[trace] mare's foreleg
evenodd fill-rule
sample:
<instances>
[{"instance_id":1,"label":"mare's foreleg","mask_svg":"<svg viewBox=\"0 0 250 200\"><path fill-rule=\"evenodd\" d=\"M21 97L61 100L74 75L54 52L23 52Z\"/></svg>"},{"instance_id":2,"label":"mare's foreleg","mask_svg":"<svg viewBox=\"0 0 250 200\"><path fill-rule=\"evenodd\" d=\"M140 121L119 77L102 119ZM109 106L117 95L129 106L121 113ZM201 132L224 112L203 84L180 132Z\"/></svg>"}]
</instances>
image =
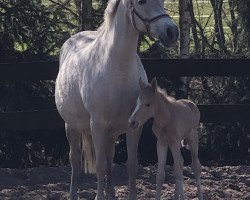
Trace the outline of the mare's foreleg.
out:
<instances>
[{"instance_id":1,"label":"mare's foreleg","mask_svg":"<svg viewBox=\"0 0 250 200\"><path fill-rule=\"evenodd\" d=\"M156 194L155 198L156 200L160 200L161 197L162 185L164 183L165 177L165 167L167 156L168 149L168 145L166 144L161 143L161 138L157 138L157 150L158 162L158 166L156 178Z\"/></svg>"},{"instance_id":2,"label":"mare's foreleg","mask_svg":"<svg viewBox=\"0 0 250 200\"><path fill-rule=\"evenodd\" d=\"M113 182L112 172L113 168L113 159L115 152L115 140L114 142L113 138L109 138L107 142L106 156L107 160L107 183L106 190L107 198L108 200L115 199L115 192Z\"/></svg>"},{"instance_id":3,"label":"mare's foreleg","mask_svg":"<svg viewBox=\"0 0 250 200\"><path fill-rule=\"evenodd\" d=\"M80 145L81 137L81 133L80 133L76 131L67 124L65 124L65 129L67 138L69 143L70 149L69 155L69 159L71 166L72 173L71 174L71 178L70 191L69 196L70 200L76 200L77 198L77 187L78 177L80 172L81 166L81 150Z\"/></svg>"},{"instance_id":4,"label":"mare's foreleg","mask_svg":"<svg viewBox=\"0 0 250 200\"><path fill-rule=\"evenodd\" d=\"M128 200L136 200L137 198L136 184L136 180L138 169L138 163L137 154L139 138L140 138L142 130L142 126L135 131L133 132L128 132L126 135L127 151L128 155L127 166L127 171L129 178L129 191Z\"/></svg>"}]
</instances>

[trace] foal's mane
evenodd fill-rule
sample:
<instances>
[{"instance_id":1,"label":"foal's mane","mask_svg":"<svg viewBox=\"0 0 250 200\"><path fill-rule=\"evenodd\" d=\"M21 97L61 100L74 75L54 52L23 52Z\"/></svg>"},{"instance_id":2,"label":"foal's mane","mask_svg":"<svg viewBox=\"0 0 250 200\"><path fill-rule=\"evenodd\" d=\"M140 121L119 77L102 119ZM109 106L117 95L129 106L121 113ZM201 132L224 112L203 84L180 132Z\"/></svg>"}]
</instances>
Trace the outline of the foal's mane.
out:
<instances>
[{"instance_id":1,"label":"foal's mane","mask_svg":"<svg viewBox=\"0 0 250 200\"><path fill-rule=\"evenodd\" d=\"M168 95L166 91L166 90L163 89L157 86L157 92L166 100L170 102L173 102L177 100L175 98Z\"/></svg>"},{"instance_id":2,"label":"foal's mane","mask_svg":"<svg viewBox=\"0 0 250 200\"><path fill-rule=\"evenodd\" d=\"M98 29L98 30L102 30L106 28L107 27L109 27L117 11L117 9L121 0L109 0L109 1L104 13L104 22L102 24Z\"/></svg>"}]
</instances>

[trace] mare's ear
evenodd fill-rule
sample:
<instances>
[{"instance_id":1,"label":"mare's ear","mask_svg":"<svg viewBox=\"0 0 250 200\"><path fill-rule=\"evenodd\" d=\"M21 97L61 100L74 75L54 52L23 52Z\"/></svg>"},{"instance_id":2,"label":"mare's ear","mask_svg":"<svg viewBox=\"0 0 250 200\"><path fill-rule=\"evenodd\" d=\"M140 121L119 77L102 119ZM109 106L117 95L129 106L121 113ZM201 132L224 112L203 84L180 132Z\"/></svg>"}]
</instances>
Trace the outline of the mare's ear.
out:
<instances>
[{"instance_id":1,"label":"mare's ear","mask_svg":"<svg viewBox=\"0 0 250 200\"><path fill-rule=\"evenodd\" d=\"M151 85L154 91L156 91L158 86L157 80L155 76L151 82Z\"/></svg>"},{"instance_id":2,"label":"mare's ear","mask_svg":"<svg viewBox=\"0 0 250 200\"><path fill-rule=\"evenodd\" d=\"M146 84L142 81L141 76L139 80L139 85L141 90L146 87Z\"/></svg>"}]
</instances>

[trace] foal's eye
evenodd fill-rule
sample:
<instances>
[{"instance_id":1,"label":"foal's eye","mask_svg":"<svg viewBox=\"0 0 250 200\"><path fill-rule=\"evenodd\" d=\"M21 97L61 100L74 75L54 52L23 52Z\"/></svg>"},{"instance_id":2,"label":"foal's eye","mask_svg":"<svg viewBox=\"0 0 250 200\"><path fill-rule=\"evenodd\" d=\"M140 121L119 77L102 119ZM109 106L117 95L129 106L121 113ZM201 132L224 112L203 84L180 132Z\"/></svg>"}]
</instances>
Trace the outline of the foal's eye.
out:
<instances>
[{"instance_id":1,"label":"foal's eye","mask_svg":"<svg viewBox=\"0 0 250 200\"><path fill-rule=\"evenodd\" d=\"M146 0L138 0L138 2L141 6L142 5L146 4Z\"/></svg>"},{"instance_id":2,"label":"foal's eye","mask_svg":"<svg viewBox=\"0 0 250 200\"><path fill-rule=\"evenodd\" d=\"M147 107L149 107L151 105L148 103L144 105Z\"/></svg>"}]
</instances>

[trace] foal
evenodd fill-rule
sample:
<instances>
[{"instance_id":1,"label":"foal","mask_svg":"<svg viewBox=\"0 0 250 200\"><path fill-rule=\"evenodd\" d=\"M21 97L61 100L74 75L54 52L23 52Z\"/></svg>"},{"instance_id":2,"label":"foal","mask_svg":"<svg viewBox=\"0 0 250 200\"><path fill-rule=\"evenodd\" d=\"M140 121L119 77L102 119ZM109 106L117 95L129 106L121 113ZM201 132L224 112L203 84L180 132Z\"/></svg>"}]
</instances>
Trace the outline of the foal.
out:
<instances>
[{"instance_id":1,"label":"foal","mask_svg":"<svg viewBox=\"0 0 250 200\"><path fill-rule=\"evenodd\" d=\"M183 159L180 151L182 139L186 141L191 151L192 160L192 164L191 166L195 176L197 187L197 191L199 200L203 199L200 180L201 169L201 165L198 158L198 138L197 127L199 123L200 113L196 105L189 100L182 99L180 100L176 100L166 95L164 91L158 87L155 77L151 83L152 84L146 84L139 80L140 92L135 110L129 119L129 122L132 129L135 129L143 124L147 120L153 116L154 120L152 129L157 138L158 169L156 179L157 186L156 187L156 199L160 200L162 187L165 177L165 172L164 168L166 161L168 147L171 149L174 161L175 190L175 199L184 199L183 180L183 174L182 170L183 164Z\"/></svg>"}]
</instances>

